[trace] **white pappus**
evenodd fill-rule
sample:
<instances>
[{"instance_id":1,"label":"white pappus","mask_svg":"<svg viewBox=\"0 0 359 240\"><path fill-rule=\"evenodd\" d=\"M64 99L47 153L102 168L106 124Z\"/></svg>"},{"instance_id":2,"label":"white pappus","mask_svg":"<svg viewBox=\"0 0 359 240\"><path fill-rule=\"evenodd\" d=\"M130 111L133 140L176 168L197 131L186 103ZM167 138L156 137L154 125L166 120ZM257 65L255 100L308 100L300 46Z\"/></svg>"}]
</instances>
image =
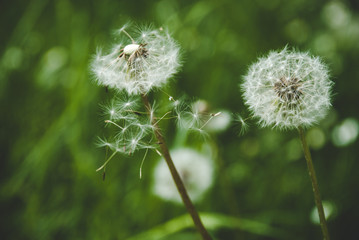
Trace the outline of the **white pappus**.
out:
<instances>
[{"instance_id":1,"label":"white pappus","mask_svg":"<svg viewBox=\"0 0 359 240\"><path fill-rule=\"evenodd\" d=\"M269 53L267 57L260 58L257 62L251 65L248 72L240 86L243 92L244 99L246 104L262 126L270 126L277 127L281 129L293 129L301 127L308 127L322 119L326 114L330 106L331 90L333 83L329 78L328 69L318 57L312 57L307 53L291 51L286 48L278 52L274 51Z\"/></svg>"},{"instance_id":2,"label":"white pappus","mask_svg":"<svg viewBox=\"0 0 359 240\"><path fill-rule=\"evenodd\" d=\"M124 27L117 31L122 40L118 43L114 45L107 55L100 48L91 63L91 69L95 79L98 84L119 90L124 90L129 94L145 94L155 87L162 87L178 70L180 66L180 62L179 58L180 48L172 38L169 33L161 28L156 30L146 29L140 29L130 35Z\"/></svg>"}]
</instances>

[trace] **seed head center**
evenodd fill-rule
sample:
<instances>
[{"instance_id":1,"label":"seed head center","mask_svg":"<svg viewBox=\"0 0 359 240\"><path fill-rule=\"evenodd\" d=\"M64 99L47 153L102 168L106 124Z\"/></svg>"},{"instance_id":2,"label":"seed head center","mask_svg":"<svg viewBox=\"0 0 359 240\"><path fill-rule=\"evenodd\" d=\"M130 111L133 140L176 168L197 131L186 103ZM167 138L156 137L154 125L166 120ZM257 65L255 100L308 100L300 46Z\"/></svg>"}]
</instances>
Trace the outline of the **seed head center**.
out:
<instances>
[{"instance_id":1,"label":"seed head center","mask_svg":"<svg viewBox=\"0 0 359 240\"><path fill-rule=\"evenodd\" d=\"M136 50L137 51L140 46L141 45L135 44L128 44L130 45L126 45L123 50L124 54L129 55L133 54Z\"/></svg>"},{"instance_id":2,"label":"seed head center","mask_svg":"<svg viewBox=\"0 0 359 240\"><path fill-rule=\"evenodd\" d=\"M281 100L285 102L290 104L294 104L297 103L301 95L303 94L300 88L302 85L298 78L292 77L291 78L281 77L274 85L274 89L276 93Z\"/></svg>"},{"instance_id":3,"label":"seed head center","mask_svg":"<svg viewBox=\"0 0 359 240\"><path fill-rule=\"evenodd\" d=\"M119 57L121 58L123 57L127 62L129 67L134 68L133 63L141 58L147 58L149 54L147 49L144 47L148 44L137 44L133 43L128 45L127 45L121 50L122 52Z\"/></svg>"}]
</instances>

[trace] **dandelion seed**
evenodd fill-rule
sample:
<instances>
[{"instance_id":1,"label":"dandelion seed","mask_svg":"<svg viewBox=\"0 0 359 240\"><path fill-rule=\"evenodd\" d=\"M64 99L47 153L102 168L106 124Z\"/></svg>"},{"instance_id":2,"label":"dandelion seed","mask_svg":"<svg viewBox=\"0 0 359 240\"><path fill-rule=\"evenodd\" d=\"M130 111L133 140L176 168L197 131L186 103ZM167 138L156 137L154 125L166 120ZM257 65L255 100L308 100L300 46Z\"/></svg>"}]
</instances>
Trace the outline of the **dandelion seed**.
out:
<instances>
[{"instance_id":1,"label":"dandelion seed","mask_svg":"<svg viewBox=\"0 0 359 240\"><path fill-rule=\"evenodd\" d=\"M105 123L109 123L121 129L122 130L123 130L125 129L114 122L109 120L105 120Z\"/></svg>"},{"instance_id":2,"label":"dandelion seed","mask_svg":"<svg viewBox=\"0 0 359 240\"><path fill-rule=\"evenodd\" d=\"M222 112L218 112L218 113L211 114L212 117L216 117L220 115Z\"/></svg>"},{"instance_id":3,"label":"dandelion seed","mask_svg":"<svg viewBox=\"0 0 359 240\"><path fill-rule=\"evenodd\" d=\"M160 156L162 156L161 151L160 153L158 149L155 149L156 153Z\"/></svg>"},{"instance_id":4,"label":"dandelion seed","mask_svg":"<svg viewBox=\"0 0 359 240\"><path fill-rule=\"evenodd\" d=\"M155 126L169 114L172 112L168 112L164 114L154 125ZM152 117L152 114L151 115Z\"/></svg>"},{"instance_id":5,"label":"dandelion seed","mask_svg":"<svg viewBox=\"0 0 359 240\"><path fill-rule=\"evenodd\" d=\"M138 98L131 97L124 94L121 94L121 96L116 98L114 102L116 103L116 106L119 112L123 113L127 111L132 111L139 107L140 106Z\"/></svg>"},{"instance_id":6,"label":"dandelion seed","mask_svg":"<svg viewBox=\"0 0 359 240\"><path fill-rule=\"evenodd\" d=\"M142 171L143 165L147 155L148 151L148 150L147 148L144 156L141 162L140 167L140 173L139 174L141 180L142 178Z\"/></svg>"},{"instance_id":7,"label":"dandelion seed","mask_svg":"<svg viewBox=\"0 0 359 240\"><path fill-rule=\"evenodd\" d=\"M200 128L194 127L189 129L188 129L190 133L197 134L195 135L199 137L202 138L202 140L208 139L209 135L208 132Z\"/></svg>"},{"instance_id":8,"label":"dandelion seed","mask_svg":"<svg viewBox=\"0 0 359 240\"><path fill-rule=\"evenodd\" d=\"M209 115L211 116L206 125L204 125L206 131L218 133L218 132L222 132L226 130L230 126L232 119L232 117L229 111L225 110L220 110L222 111Z\"/></svg>"},{"instance_id":9,"label":"dandelion seed","mask_svg":"<svg viewBox=\"0 0 359 240\"><path fill-rule=\"evenodd\" d=\"M249 127L247 121L246 123L246 119L243 119L241 115L239 114L235 114L235 118L234 120L239 123L240 130L239 131L239 135L243 135L248 129Z\"/></svg>"}]
</instances>

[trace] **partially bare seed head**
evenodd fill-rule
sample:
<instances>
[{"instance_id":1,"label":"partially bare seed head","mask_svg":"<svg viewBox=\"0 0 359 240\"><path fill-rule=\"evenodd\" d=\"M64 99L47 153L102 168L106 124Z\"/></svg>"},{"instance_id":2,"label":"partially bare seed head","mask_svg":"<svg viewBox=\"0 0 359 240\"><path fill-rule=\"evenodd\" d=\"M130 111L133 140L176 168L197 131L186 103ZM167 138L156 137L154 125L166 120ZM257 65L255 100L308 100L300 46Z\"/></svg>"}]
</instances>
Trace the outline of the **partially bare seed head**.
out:
<instances>
[{"instance_id":1,"label":"partially bare seed head","mask_svg":"<svg viewBox=\"0 0 359 240\"><path fill-rule=\"evenodd\" d=\"M122 41L116 44L108 54L103 54L100 49L92 61L91 67L95 78L98 84L103 85L120 90L125 90L130 94L143 94L148 92L155 87L161 87L166 84L168 79L172 77L178 70L180 66L179 55L180 50L178 46L167 31L155 29L146 28L128 32L125 30L126 26L117 31L122 37Z\"/></svg>"}]
</instances>

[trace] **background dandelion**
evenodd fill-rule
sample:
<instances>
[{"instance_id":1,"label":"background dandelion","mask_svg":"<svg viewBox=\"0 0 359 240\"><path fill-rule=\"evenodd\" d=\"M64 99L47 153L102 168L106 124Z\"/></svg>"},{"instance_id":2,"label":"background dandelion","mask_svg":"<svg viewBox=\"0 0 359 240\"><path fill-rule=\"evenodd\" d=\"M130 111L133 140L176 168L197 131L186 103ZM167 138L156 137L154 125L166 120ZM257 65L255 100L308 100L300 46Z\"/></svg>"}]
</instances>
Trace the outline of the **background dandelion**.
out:
<instances>
[{"instance_id":1,"label":"background dandelion","mask_svg":"<svg viewBox=\"0 0 359 240\"><path fill-rule=\"evenodd\" d=\"M206 191L208 191L213 182L214 175L214 170L213 161L210 156L206 156L190 148L179 148L171 151L171 155L175 164L192 200L195 202L200 201ZM153 192L162 199L178 203L182 202L175 185L166 165L163 159L156 164L153 174Z\"/></svg>"}]
</instances>

